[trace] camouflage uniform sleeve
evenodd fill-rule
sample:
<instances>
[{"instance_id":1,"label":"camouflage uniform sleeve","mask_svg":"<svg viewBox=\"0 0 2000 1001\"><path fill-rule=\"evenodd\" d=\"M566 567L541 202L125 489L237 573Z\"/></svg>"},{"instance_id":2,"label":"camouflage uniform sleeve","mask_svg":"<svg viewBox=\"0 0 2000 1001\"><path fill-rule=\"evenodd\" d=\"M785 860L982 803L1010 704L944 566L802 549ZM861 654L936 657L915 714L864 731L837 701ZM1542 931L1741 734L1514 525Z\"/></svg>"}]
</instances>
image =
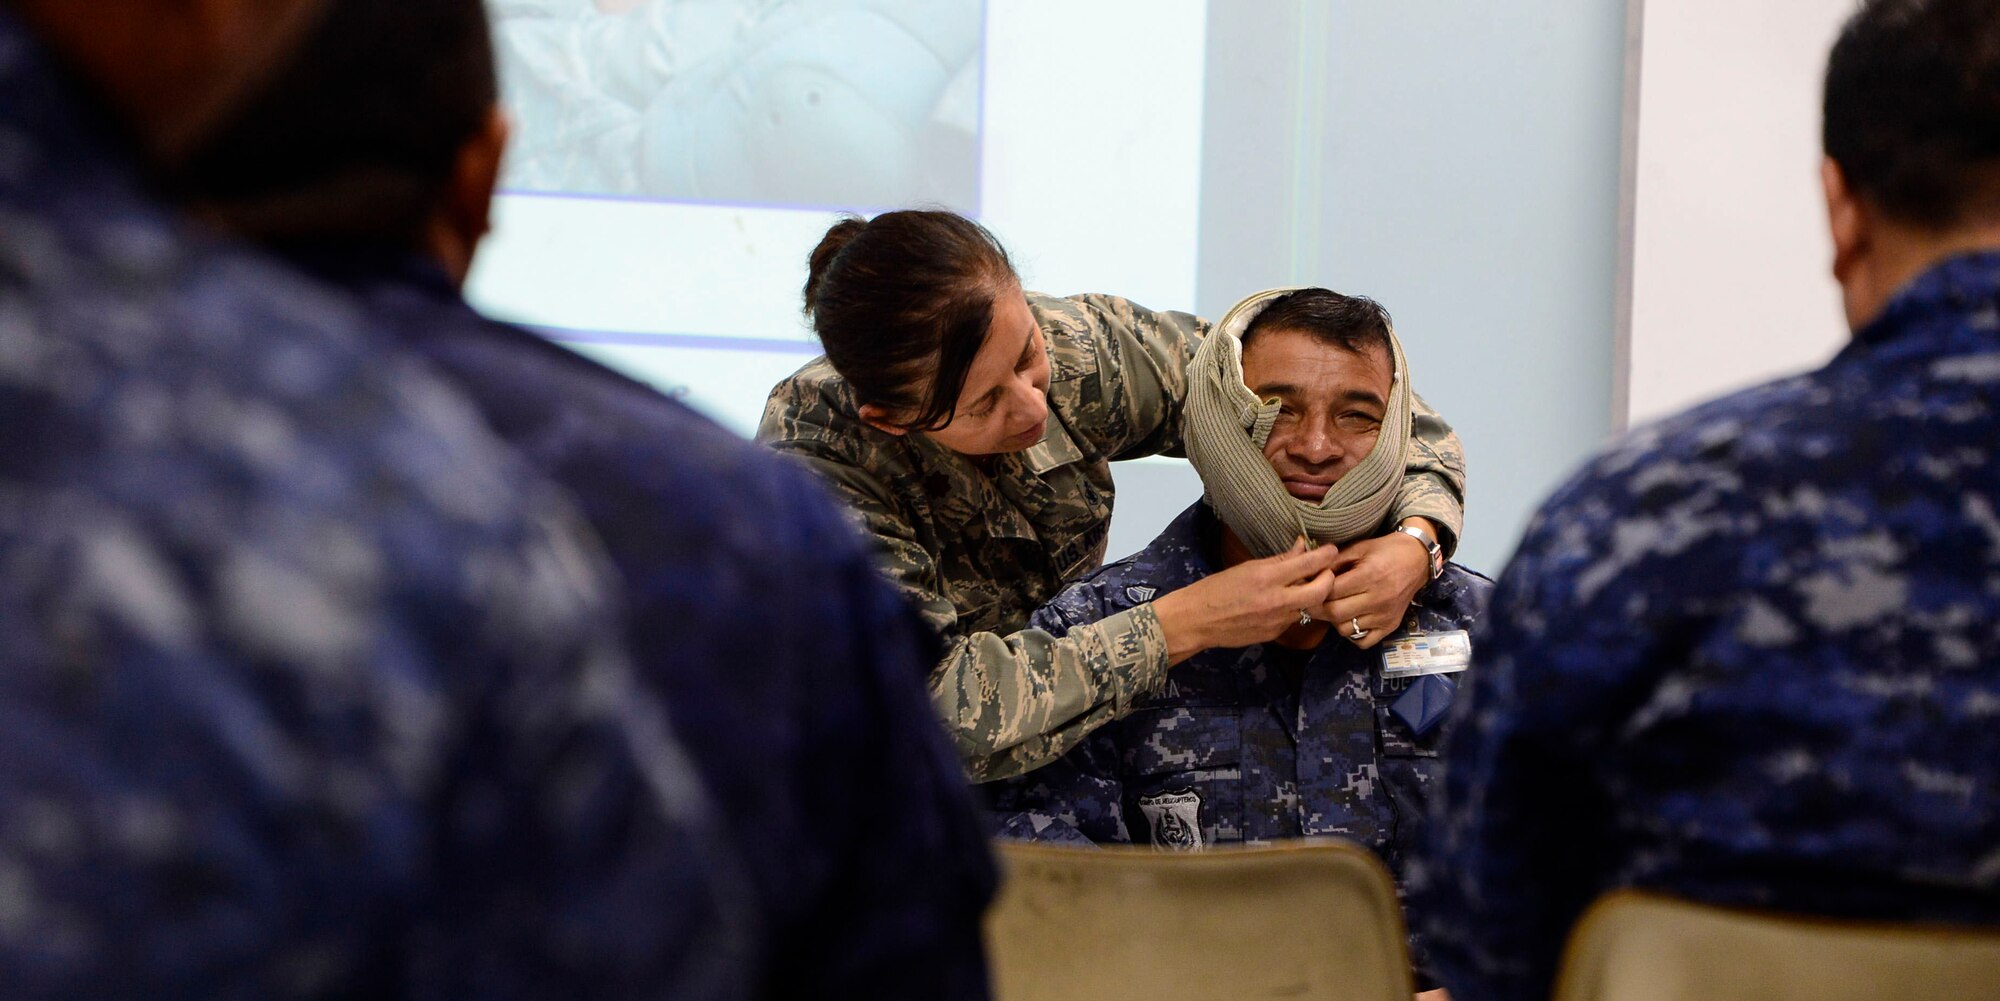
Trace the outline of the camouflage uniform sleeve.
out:
<instances>
[{"instance_id":1,"label":"camouflage uniform sleeve","mask_svg":"<svg viewBox=\"0 0 2000 1001\"><path fill-rule=\"evenodd\" d=\"M1060 299L1036 298L1036 305L1093 349L1091 380L1082 397L1081 432L1104 454L1117 461L1157 454L1181 455L1181 424L1187 390L1186 373L1194 352L1210 327L1207 321L1184 312L1150 310L1118 296L1090 294Z\"/></svg>"},{"instance_id":2,"label":"camouflage uniform sleeve","mask_svg":"<svg viewBox=\"0 0 2000 1001\"><path fill-rule=\"evenodd\" d=\"M1131 837L1123 816L1123 785L1117 766L1117 753L1100 731L1061 758L1027 774L985 786L985 792L994 809L1000 838L1086 845L1131 843Z\"/></svg>"},{"instance_id":3,"label":"camouflage uniform sleeve","mask_svg":"<svg viewBox=\"0 0 2000 1001\"><path fill-rule=\"evenodd\" d=\"M1394 517L1397 522L1412 517L1425 517L1438 526L1440 545L1447 559L1453 555L1463 523L1467 470L1462 444L1449 424L1419 396L1414 396L1415 417L1412 427L1412 452L1398 498Z\"/></svg>"},{"instance_id":4,"label":"camouflage uniform sleeve","mask_svg":"<svg viewBox=\"0 0 2000 1001\"><path fill-rule=\"evenodd\" d=\"M1129 843L1131 839L1122 815L1122 786L1115 747L1107 740L1107 731L1098 730L1058 759L1026 774L988 784L984 788L1002 838L1072 844ZM1103 618L1105 609L1090 582L1079 583L1034 613L1030 624L1063 638L1085 623Z\"/></svg>"},{"instance_id":5,"label":"camouflage uniform sleeve","mask_svg":"<svg viewBox=\"0 0 2000 1001\"><path fill-rule=\"evenodd\" d=\"M954 605L943 592L935 564L915 536L914 529L865 470L805 456L857 517L879 548L883 566L894 584L947 643L947 654L928 676L931 698L972 780L987 781L1021 774L1062 756L1099 725L1126 714L1132 702L1157 687L1169 667L1164 629L1149 604L1074 629L1060 638L1033 627L1009 634L961 632Z\"/></svg>"}]
</instances>

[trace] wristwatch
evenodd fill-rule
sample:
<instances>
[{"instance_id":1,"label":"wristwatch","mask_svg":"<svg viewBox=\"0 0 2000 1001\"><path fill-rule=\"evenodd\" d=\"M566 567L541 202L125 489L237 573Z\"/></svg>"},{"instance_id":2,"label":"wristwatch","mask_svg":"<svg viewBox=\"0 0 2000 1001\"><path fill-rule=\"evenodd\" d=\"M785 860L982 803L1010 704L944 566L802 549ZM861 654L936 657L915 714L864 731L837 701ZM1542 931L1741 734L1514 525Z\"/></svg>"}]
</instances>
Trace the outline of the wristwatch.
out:
<instances>
[{"instance_id":1,"label":"wristwatch","mask_svg":"<svg viewBox=\"0 0 2000 1001\"><path fill-rule=\"evenodd\" d=\"M1445 566L1445 562L1440 545L1420 529L1407 525L1398 525L1394 531L1411 536L1425 547L1430 563L1430 577L1434 580L1441 576Z\"/></svg>"}]
</instances>

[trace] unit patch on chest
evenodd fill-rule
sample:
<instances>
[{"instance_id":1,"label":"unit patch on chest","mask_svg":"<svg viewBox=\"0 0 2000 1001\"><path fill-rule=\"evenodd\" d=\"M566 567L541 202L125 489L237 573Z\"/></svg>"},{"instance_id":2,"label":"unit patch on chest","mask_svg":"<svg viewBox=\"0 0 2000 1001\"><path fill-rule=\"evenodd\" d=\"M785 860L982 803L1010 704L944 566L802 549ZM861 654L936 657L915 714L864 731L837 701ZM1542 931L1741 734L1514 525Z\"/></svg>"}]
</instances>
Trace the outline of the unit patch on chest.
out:
<instances>
[{"instance_id":1,"label":"unit patch on chest","mask_svg":"<svg viewBox=\"0 0 2000 1001\"><path fill-rule=\"evenodd\" d=\"M1139 797L1138 804L1147 822L1151 843L1154 847L1176 851L1198 851L1204 848L1200 814L1201 798L1197 792L1189 791L1163 793Z\"/></svg>"}]
</instances>

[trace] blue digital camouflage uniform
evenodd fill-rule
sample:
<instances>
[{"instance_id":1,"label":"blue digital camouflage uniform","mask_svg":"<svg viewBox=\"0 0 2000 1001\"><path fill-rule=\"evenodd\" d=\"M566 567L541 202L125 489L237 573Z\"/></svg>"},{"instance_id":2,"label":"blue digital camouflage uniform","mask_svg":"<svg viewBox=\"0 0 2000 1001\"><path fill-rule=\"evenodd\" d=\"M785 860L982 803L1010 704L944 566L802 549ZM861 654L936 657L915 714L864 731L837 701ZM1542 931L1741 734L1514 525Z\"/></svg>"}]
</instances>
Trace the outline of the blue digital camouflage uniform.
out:
<instances>
[{"instance_id":1,"label":"blue digital camouflage uniform","mask_svg":"<svg viewBox=\"0 0 2000 1001\"><path fill-rule=\"evenodd\" d=\"M1217 844L1338 835L1367 845L1400 875L1407 852L1420 841L1428 792L1437 770L1437 746L1446 725L1417 736L1389 707L1410 681L1383 679L1381 650L1363 651L1331 632L1315 650L1297 652L1274 644L1204 651L1170 670L1164 689L1138 702L1130 715L1105 725L1059 760L1019 778L983 785L1008 837L1084 843L1138 843L1173 849L1197 849ZM1033 626L1055 635L1186 586L1222 569L1217 555L1221 525L1205 502L1195 503L1140 552L1102 568L1063 592L1033 615ZM1422 589L1412 604L1404 633L1468 629L1480 613L1491 582L1452 563L1443 575Z\"/></svg>"},{"instance_id":2,"label":"blue digital camouflage uniform","mask_svg":"<svg viewBox=\"0 0 2000 1001\"><path fill-rule=\"evenodd\" d=\"M717 850L699 781L649 700L634 697L595 544L567 508L510 462L467 406L418 362L365 333L350 301L244 253L197 238L144 199L124 142L85 102L9 11L0 11L0 665L0 995L11 999L732 997L746 958L738 863Z\"/></svg>"},{"instance_id":3,"label":"blue digital camouflage uniform","mask_svg":"<svg viewBox=\"0 0 2000 1001\"><path fill-rule=\"evenodd\" d=\"M942 650L932 632L876 572L872 554L809 471L741 439L655 391L525 331L485 319L466 305L438 266L410 255L350 250L301 258L314 273L359 295L389 328L459 382L502 437L573 495L605 542L622 576L631 613L630 645L643 679L666 694L673 723L691 750L752 870L768 939L758 997L972 998L986 995L978 921L995 883L984 825L928 697L923 678Z\"/></svg>"},{"instance_id":4,"label":"blue digital camouflage uniform","mask_svg":"<svg viewBox=\"0 0 2000 1001\"><path fill-rule=\"evenodd\" d=\"M2000 923L2000 378L2000 252L1954 258L1914 281L1825 368L1725 398L1627 436L1556 493L1533 522L1498 587L1476 651L1466 723L1451 741L1435 855L1414 877L1433 942L1432 960L1457 1001L1547 998L1562 939L1584 905L1606 889L1632 885L1711 902L1841 915Z\"/></svg>"}]
</instances>

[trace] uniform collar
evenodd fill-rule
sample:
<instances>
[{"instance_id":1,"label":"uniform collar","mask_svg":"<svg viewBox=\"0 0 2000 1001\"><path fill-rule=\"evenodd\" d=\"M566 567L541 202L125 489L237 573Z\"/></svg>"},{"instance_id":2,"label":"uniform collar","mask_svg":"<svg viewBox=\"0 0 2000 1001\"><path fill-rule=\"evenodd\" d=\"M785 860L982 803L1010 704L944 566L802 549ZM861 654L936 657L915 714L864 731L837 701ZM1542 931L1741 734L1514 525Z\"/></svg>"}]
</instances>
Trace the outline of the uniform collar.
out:
<instances>
[{"instance_id":1,"label":"uniform collar","mask_svg":"<svg viewBox=\"0 0 2000 1001\"><path fill-rule=\"evenodd\" d=\"M917 432L911 432L900 438L900 444L909 449L917 459L917 468L935 520L943 525L953 526L966 524L982 517L1005 519L1006 510L993 486L993 477L1003 473L1001 461L1011 457L1002 457L989 466L940 444L928 436Z\"/></svg>"},{"instance_id":2,"label":"uniform collar","mask_svg":"<svg viewBox=\"0 0 2000 1001\"><path fill-rule=\"evenodd\" d=\"M1021 463L1033 473L1041 474L1082 459L1083 453L1076 443L1060 412L1051 406L1046 432L1042 440L1020 454Z\"/></svg>"},{"instance_id":3,"label":"uniform collar","mask_svg":"<svg viewBox=\"0 0 2000 1001\"><path fill-rule=\"evenodd\" d=\"M1175 517L1148 545L1133 557L1132 573L1137 583L1163 593L1179 589L1218 572L1221 568L1219 555L1220 523L1204 500L1199 500Z\"/></svg>"},{"instance_id":4,"label":"uniform collar","mask_svg":"<svg viewBox=\"0 0 2000 1001\"><path fill-rule=\"evenodd\" d=\"M1927 270L1902 288L1876 318L1856 332L1849 350L1877 347L1932 328L1938 320L1953 317L1985 316L1990 329L2000 318L2000 249L1973 252L1949 258Z\"/></svg>"},{"instance_id":5,"label":"uniform collar","mask_svg":"<svg viewBox=\"0 0 2000 1001\"><path fill-rule=\"evenodd\" d=\"M963 455L915 432L904 438L918 457L935 520L944 525L964 525L977 519L985 521L990 532L1000 536L1033 539L1039 537L1033 522L1022 512L1023 508L1038 510L1057 501L1054 488L1042 478L1048 473L1085 457L1058 411L1053 408L1043 440L1024 451L977 459Z\"/></svg>"},{"instance_id":6,"label":"uniform collar","mask_svg":"<svg viewBox=\"0 0 2000 1001\"><path fill-rule=\"evenodd\" d=\"M1164 593L1186 586L1224 569L1220 556L1222 523L1204 498L1179 514L1158 536L1134 557L1130 582ZM1477 581L1485 578L1450 562L1443 575L1425 584L1415 596L1411 613L1427 607L1457 615ZM1324 641L1312 651L1288 651L1288 655L1316 656L1323 651L1342 658L1355 650L1331 630Z\"/></svg>"},{"instance_id":7,"label":"uniform collar","mask_svg":"<svg viewBox=\"0 0 2000 1001\"><path fill-rule=\"evenodd\" d=\"M363 243L331 242L317 245L279 247L281 255L298 268L334 284L349 287L379 283L390 283L420 289L432 297L443 300L461 300L460 293L441 264L427 254L411 250Z\"/></svg>"}]
</instances>

